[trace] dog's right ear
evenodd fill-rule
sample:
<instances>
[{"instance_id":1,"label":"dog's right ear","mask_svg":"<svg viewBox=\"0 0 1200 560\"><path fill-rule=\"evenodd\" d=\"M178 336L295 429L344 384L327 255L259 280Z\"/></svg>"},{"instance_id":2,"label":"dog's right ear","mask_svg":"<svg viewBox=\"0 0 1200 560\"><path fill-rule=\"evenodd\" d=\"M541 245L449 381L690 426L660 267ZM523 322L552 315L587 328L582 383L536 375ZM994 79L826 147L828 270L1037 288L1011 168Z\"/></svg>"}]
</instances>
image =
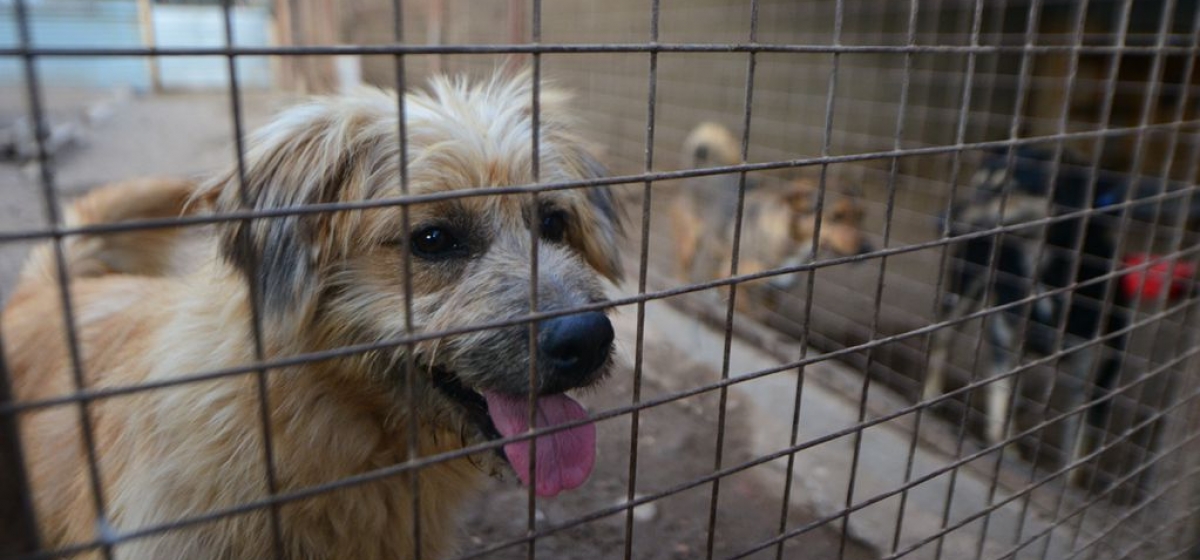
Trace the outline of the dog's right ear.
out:
<instances>
[{"instance_id":1,"label":"dog's right ear","mask_svg":"<svg viewBox=\"0 0 1200 560\"><path fill-rule=\"evenodd\" d=\"M290 109L254 135L244 159L244 174L234 168L203 187L195 199L211 208L214 214L286 212L281 215L234 220L220 224L220 248L225 259L255 283L265 316L303 323L314 311L321 285L323 263L329 263L338 249L329 232L333 225L347 219L345 212L285 213L308 206L365 199L366 178L380 151L387 121L386 116L361 114L372 106L360 99L357 103L328 98Z\"/></svg>"}]
</instances>

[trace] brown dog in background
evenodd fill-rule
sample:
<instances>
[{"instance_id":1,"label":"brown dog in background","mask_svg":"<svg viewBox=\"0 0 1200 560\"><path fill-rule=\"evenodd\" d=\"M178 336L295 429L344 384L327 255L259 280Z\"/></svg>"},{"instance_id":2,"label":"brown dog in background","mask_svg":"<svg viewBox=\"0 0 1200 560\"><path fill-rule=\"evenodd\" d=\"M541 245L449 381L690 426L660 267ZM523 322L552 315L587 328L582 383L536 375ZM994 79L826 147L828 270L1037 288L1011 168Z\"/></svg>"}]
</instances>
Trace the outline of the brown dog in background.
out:
<instances>
[{"instance_id":1,"label":"brown dog in background","mask_svg":"<svg viewBox=\"0 0 1200 560\"><path fill-rule=\"evenodd\" d=\"M261 397L254 372L172 384L187 376L256 364L249 286L259 293L263 357L270 363L343 347L379 344L406 336L406 292L411 293L411 325L420 334L512 320L529 312L532 230L539 233L538 310L554 312L605 301L601 278L619 279L617 209L605 189L573 189L539 193L446 198L411 204L405 221L397 205L221 222L214 237L185 227L66 237L63 243L82 373L89 390L110 390L160 382L172 386L95 400L88 405L107 524L118 537L269 498ZM277 492L288 494L410 461L410 433L421 458L529 430L530 327L519 324L418 341L409 356L403 343L317 361L294 360L269 370L265 388ZM369 92L314 101L287 111L253 137L242 183L236 170L200 187L180 181L140 181L99 188L68 207L65 222L69 227L178 216L194 212L281 211L309 205L379 201L400 196L397 98L393 93ZM278 507L283 558L412 558L418 535L423 558L440 558L451 552L455 510L488 470L505 468L500 453L483 453L429 464L412 471L283 503ZM529 73L472 85L464 81L436 80L428 92L406 95L409 192L418 195L452 194L455 190L531 184L531 86ZM613 330L604 312L589 310L539 321L535 411L541 427L572 422L578 426L537 438L537 472L530 481L529 440L508 443L503 452L519 477L545 496L580 485L593 468L595 436L585 410L563 391L594 384L610 369ZM77 404L41 408L21 416L21 431L43 544L53 549L94 542L98 525ZM52 246L35 248L3 314L4 350L17 402L61 398L75 393ZM120 541L116 557L139 559L271 558L274 542L268 508ZM596 177L602 170L573 131L578 127L559 92L543 88L540 103L540 179L546 182ZM205 258L186 262L185 240L199 237ZM413 518L412 485L419 487L419 510Z\"/></svg>"},{"instance_id":2,"label":"brown dog in background","mask_svg":"<svg viewBox=\"0 0 1200 560\"><path fill-rule=\"evenodd\" d=\"M746 178L738 274L752 274L808 262L825 255L844 256L870 251L861 231L863 209L853 197L826 197L816 255L812 243L816 230L816 204L819 186L817 182L809 179L798 179L781 184L751 176ZM676 246L677 272L681 281L691 283L706 281L729 276L733 251L732 243L736 217L739 176L735 173L687 179L671 205L670 214ZM740 143L727 128L715 123L702 123L691 132L684 143L683 160L691 168L735 165L740 162ZM788 286L795 274L771 277L768 284L781 288Z\"/></svg>"}]
</instances>

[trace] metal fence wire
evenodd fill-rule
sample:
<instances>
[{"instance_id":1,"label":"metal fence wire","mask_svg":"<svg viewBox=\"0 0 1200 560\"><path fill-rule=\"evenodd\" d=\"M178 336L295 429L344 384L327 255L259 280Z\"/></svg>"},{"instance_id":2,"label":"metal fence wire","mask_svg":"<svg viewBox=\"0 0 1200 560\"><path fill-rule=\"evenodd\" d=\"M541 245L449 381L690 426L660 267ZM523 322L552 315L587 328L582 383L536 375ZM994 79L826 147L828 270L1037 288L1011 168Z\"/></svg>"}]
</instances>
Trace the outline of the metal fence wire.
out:
<instances>
[{"instance_id":1,"label":"metal fence wire","mask_svg":"<svg viewBox=\"0 0 1200 560\"><path fill-rule=\"evenodd\" d=\"M106 2L0 0L10 30L0 30L0 76L21 110L8 116L10 152L3 168L0 237L0 293L9 300L26 248L49 243L56 285L44 308L65 324L62 363L71 390L47 397L22 397L9 325L0 336L0 556L5 558L128 557L133 543L223 529L266 515L261 549L278 559L295 556L289 517L332 504L325 497L405 489L408 526L327 527L368 542L405 531L417 558L746 558L1145 559L1200 558L1200 398L1196 283L1200 109L1196 92L1200 8L1186 0L694 0L502 0L383 0L196 3L220 18L220 42L171 47L160 29L132 45L53 39L54 10L90 10ZM618 254L629 274L601 300L554 309L541 304L546 240L530 233L528 306L511 317L470 319L439 329L414 322L414 306L427 306L406 280L396 337L288 354L273 346L263 314L272 286L248 281L249 325L228 325L250 341L240 363L132 384L96 383L92 369L108 357L82 352L76 325L95 310L69 281L68 243L186 226L185 231L399 209L405 233L423 206L490 197L547 197L609 189L627 216ZM285 405L277 383L306 364L352 364L402 355L393 384L401 410L417 410L427 375L414 356L440 341L515 329L535 388L547 321L607 311L616 331L617 362L607 380L584 393L601 445L590 482L553 500L500 475L464 506L449 550L422 538L424 513L447 499L418 474L468 458L472 473L512 444L533 446L587 421L541 427L429 454L416 422L409 422L393 461L322 483L296 486L286 461L325 461L339 442L297 442L275 417ZM541 90L550 83L574 93L569 105L610 173L564 182L544 181L537 156L527 182L432 192L410 190L412 162L405 97L398 98L397 196L255 209L247 189L247 133L264 109L259 97L335 90L346 61L367 84L408 92L437 74L487 75L496 68L529 68L532 154L545 149ZM222 100L198 120L228 119L230 135L220 144L243 210L78 225L65 218L70 199L84 188L63 188L62 168L89 164L59 153L54 101L67 67L104 69L130 59L149 67L154 92L132 97L121 112L185 94ZM228 380L251 380L236 397L258 402L252 432L261 491L196 514L133 520L115 506L114 470L139 469L132 458L106 456L108 408L205 399ZM49 414L79 436L81 472L70 492L86 498L87 512L55 511L36 495L55 466L30 459L46 445L28 425ZM222 60L221 91L183 94L160 81L169 61ZM238 11L258 6L275 21L274 43L250 46L237 30ZM84 538L53 533L46 519L67 514L90 516L96 527ZM239 63L267 60L276 87L266 93L240 85L262 81ZM165 131L179 124L150 117L135 126ZM251 261L248 278L281 263ZM395 274L414 277L412 257L406 255ZM199 548L177 551L180 556L225 555ZM138 2L145 15L171 3ZM190 149L200 142L154 135Z\"/></svg>"}]
</instances>

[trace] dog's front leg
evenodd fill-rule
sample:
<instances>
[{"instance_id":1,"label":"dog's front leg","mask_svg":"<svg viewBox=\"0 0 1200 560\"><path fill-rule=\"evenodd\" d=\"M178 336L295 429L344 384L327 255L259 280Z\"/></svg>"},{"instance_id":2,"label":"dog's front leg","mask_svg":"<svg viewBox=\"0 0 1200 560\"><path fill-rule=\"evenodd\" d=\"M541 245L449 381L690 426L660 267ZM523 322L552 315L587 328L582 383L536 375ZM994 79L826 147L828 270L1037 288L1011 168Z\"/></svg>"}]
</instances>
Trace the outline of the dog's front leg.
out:
<instances>
[{"instance_id":1,"label":"dog's front leg","mask_svg":"<svg viewBox=\"0 0 1200 560\"><path fill-rule=\"evenodd\" d=\"M943 328L934 332L929 359L929 368L924 381L922 400L930 400L938 397L944 392L946 371L950 344L950 339L955 332L948 328Z\"/></svg>"},{"instance_id":2,"label":"dog's front leg","mask_svg":"<svg viewBox=\"0 0 1200 560\"><path fill-rule=\"evenodd\" d=\"M946 372L952 338L956 332L957 325L951 324L938 329L932 335L929 360L929 369L924 380L922 399L928 400L938 397L944 392ZM940 321L957 321L978 307L977 301L982 293L983 282L979 281L970 284L963 295L946 294L941 304L942 311Z\"/></svg>"},{"instance_id":3,"label":"dog's front leg","mask_svg":"<svg viewBox=\"0 0 1200 560\"><path fill-rule=\"evenodd\" d=\"M1071 452L1064 460L1064 467L1070 467L1094 449L1100 432L1104 427L1102 418L1107 416L1095 413L1102 407L1106 407L1107 403L1092 405L1079 414L1070 416L1063 424L1062 440L1064 445L1071 445ZM1097 361L1100 357L1101 352L1107 352L1107 348L1097 348L1094 344L1070 351L1066 356L1066 365L1070 376L1071 390L1067 392L1068 398L1064 408L1069 411L1079 407L1087 398L1087 386L1092 385L1091 377ZM1074 465L1068 478L1069 484L1080 485L1085 481L1083 465Z\"/></svg>"},{"instance_id":4,"label":"dog's front leg","mask_svg":"<svg viewBox=\"0 0 1200 560\"><path fill-rule=\"evenodd\" d=\"M988 378L991 382L987 386L987 429L986 433L988 443L994 445L1004 441L1012 430L1012 423L1010 418L1016 374L1012 373L1019 362L1015 349L1014 339L1015 331L1014 325L1004 316L998 316L989 321L990 356Z\"/></svg>"}]
</instances>

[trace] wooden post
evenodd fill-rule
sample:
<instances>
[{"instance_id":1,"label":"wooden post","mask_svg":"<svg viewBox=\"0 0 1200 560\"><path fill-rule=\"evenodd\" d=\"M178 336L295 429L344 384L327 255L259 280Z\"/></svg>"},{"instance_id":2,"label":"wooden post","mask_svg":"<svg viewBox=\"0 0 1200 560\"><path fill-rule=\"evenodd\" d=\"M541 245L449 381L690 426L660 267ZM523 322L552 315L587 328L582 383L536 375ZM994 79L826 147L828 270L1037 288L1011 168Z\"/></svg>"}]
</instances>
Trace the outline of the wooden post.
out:
<instances>
[{"instance_id":1,"label":"wooden post","mask_svg":"<svg viewBox=\"0 0 1200 560\"><path fill-rule=\"evenodd\" d=\"M335 0L275 0L275 21L279 46L329 46L341 43L341 12ZM285 87L308 93L326 93L335 91L338 83L334 57L326 56L307 56L285 55L281 62L281 82Z\"/></svg>"},{"instance_id":2,"label":"wooden post","mask_svg":"<svg viewBox=\"0 0 1200 560\"><path fill-rule=\"evenodd\" d=\"M443 35L445 27L444 22L445 7L444 0L430 0L426 31L427 37L427 44L432 45L440 45L444 44L444 39ZM445 70L445 55L439 54L433 57L430 69L433 74L442 74Z\"/></svg>"},{"instance_id":3,"label":"wooden post","mask_svg":"<svg viewBox=\"0 0 1200 560\"><path fill-rule=\"evenodd\" d=\"M526 42L524 27L525 23L525 0L509 0L509 42L515 44Z\"/></svg>"},{"instance_id":4,"label":"wooden post","mask_svg":"<svg viewBox=\"0 0 1200 560\"><path fill-rule=\"evenodd\" d=\"M141 38L144 46L153 49L156 45L152 0L137 0L138 19ZM159 61L157 56L148 56L147 61L151 90L156 93L162 91L162 86L159 68Z\"/></svg>"},{"instance_id":5,"label":"wooden post","mask_svg":"<svg viewBox=\"0 0 1200 560\"><path fill-rule=\"evenodd\" d=\"M275 43L279 46L292 46L296 44L295 39L296 31L294 25L294 20L292 0L274 0L273 9L275 36ZM297 57L290 55L283 55L273 58L281 87L288 90L294 90L300 87L297 71Z\"/></svg>"},{"instance_id":6,"label":"wooden post","mask_svg":"<svg viewBox=\"0 0 1200 560\"><path fill-rule=\"evenodd\" d=\"M509 0L508 18L509 30L509 42L512 44L519 44L524 43L528 40L525 33L525 21L526 15L525 4L526 0ZM526 63L526 56L514 54L508 57L505 63L508 72L512 72L523 67Z\"/></svg>"}]
</instances>

